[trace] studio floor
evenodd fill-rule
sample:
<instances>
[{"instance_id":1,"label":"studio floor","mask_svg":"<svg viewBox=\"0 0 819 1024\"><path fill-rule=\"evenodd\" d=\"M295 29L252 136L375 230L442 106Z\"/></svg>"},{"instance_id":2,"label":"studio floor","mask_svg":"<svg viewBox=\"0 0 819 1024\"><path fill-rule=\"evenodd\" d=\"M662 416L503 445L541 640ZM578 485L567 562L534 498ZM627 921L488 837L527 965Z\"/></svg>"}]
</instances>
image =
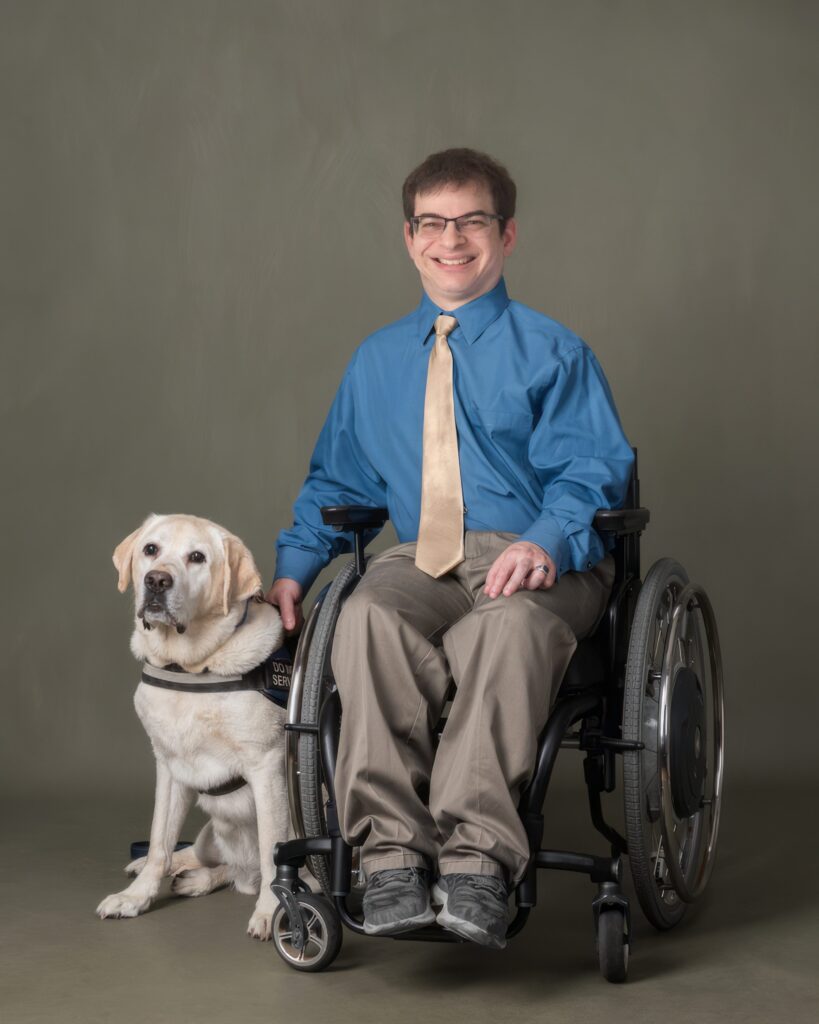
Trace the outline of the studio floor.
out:
<instances>
[{"instance_id":1,"label":"studio floor","mask_svg":"<svg viewBox=\"0 0 819 1024\"><path fill-rule=\"evenodd\" d=\"M815 803L814 791L737 785L726 789L718 861L708 893L678 928L667 934L654 933L633 901L634 941L628 983L617 986L602 981L596 964L590 904L595 889L584 876L541 872L540 901L522 932L500 954L470 945L366 939L345 931L343 949L332 967L319 975L297 974L279 959L272 945L255 942L244 934L253 899L227 890L199 899L163 898L148 915L129 921L98 921L93 910L102 897L121 888L130 840L148 834L150 801L101 798L79 804L57 799L6 803L3 812L0 1019L6 1024L65 1022L132 1024L306 1021L405 1022L627 1022L815 1022L819 941L814 833L806 833ZM556 822L547 845L605 853L605 845L587 825L581 790L563 787L547 798L547 820Z\"/></svg>"}]
</instances>

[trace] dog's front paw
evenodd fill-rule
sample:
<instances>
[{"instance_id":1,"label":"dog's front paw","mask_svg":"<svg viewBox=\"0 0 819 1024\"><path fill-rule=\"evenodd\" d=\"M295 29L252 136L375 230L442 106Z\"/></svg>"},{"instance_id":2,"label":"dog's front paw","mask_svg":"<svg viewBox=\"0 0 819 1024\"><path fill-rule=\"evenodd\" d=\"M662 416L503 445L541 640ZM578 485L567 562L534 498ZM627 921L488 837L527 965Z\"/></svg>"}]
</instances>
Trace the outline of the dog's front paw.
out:
<instances>
[{"instance_id":1,"label":"dog's front paw","mask_svg":"<svg viewBox=\"0 0 819 1024\"><path fill-rule=\"evenodd\" d=\"M269 941L272 934L272 921L273 913L266 911L262 911L257 909L250 919L248 926L247 933L252 937L264 941Z\"/></svg>"},{"instance_id":2,"label":"dog's front paw","mask_svg":"<svg viewBox=\"0 0 819 1024\"><path fill-rule=\"evenodd\" d=\"M213 872L209 868L201 867L197 869L182 870L174 876L171 885L171 892L175 895L179 896L196 897L209 894L214 888Z\"/></svg>"},{"instance_id":3,"label":"dog's front paw","mask_svg":"<svg viewBox=\"0 0 819 1024\"><path fill-rule=\"evenodd\" d=\"M103 900L96 909L96 913L101 919L110 918L124 918L135 917L147 910L151 902L150 897L140 898L130 893L126 890L117 894L110 895Z\"/></svg>"}]
</instances>

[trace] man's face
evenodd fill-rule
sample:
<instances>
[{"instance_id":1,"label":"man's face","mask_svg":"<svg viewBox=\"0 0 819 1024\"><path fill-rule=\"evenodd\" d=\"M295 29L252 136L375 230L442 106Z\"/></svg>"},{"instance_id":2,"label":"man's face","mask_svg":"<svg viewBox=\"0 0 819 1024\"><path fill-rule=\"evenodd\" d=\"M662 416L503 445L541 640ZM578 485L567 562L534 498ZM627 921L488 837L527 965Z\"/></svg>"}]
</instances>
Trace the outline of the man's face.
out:
<instances>
[{"instance_id":1,"label":"man's face","mask_svg":"<svg viewBox=\"0 0 819 1024\"><path fill-rule=\"evenodd\" d=\"M484 234L459 234L454 223L448 223L443 233L432 239L423 238L419 233L413 234L408 223L404 225L405 240L410 257L418 269L424 289L431 300L445 310L452 310L490 291L498 282L502 274L505 259L513 250L516 238L516 222L512 219L505 222L493 222ZM437 192L416 194L414 215L430 214L450 218L478 211L496 213L488 187L482 183L468 183L460 186L447 186Z\"/></svg>"}]
</instances>

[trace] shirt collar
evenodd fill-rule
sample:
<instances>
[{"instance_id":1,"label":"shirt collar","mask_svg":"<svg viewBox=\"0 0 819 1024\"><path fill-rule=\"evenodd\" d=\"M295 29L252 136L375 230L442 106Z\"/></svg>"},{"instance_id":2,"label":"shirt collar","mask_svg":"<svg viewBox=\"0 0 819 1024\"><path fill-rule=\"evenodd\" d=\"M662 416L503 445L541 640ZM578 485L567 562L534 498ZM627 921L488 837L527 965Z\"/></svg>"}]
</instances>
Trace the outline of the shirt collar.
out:
<instances>
[{"instance_id":1,"label":"shirt collar","mask_svg":"<svg viewBox=\"0 0 819 1024\"><path fill-rule=\"evenodd\" d=\"M472 344L479 338L489 325L501 315L509 304L509 299L504 280L502 277L496 286L490 291L452 311L445 310L433 303L428 295L424 294L416 312L418 335L422 345L426 342L432 332L435 320L442 313L453 316L458 320L458 327L467 341Z\"/></svg>"}]
</instances>

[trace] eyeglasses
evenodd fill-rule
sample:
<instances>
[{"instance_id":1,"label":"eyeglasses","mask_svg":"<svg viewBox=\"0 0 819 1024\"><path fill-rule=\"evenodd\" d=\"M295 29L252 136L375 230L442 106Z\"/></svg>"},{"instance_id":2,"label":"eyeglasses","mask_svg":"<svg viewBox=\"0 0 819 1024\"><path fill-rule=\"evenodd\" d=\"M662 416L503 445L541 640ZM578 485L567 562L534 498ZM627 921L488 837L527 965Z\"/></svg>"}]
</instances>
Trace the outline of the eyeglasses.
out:
<instances>
[{"instance_id":1,"label":"eyeglasses","mask_svg":"<svg viewBox=\"0 0 819 1024\"><path fill-rule=\"evenodd\" d=\"M447 224L451 222L455 224L456 232L461 235L471 236L480 235L486 232L495 220L501 222L506 218L496 214L486 213L482 211L474 211L455 218L447 218L435 215L427 214L411 217L410 222L413 232L424 238L436 238L445 232Z\"/></svg>"}]
</instances>

